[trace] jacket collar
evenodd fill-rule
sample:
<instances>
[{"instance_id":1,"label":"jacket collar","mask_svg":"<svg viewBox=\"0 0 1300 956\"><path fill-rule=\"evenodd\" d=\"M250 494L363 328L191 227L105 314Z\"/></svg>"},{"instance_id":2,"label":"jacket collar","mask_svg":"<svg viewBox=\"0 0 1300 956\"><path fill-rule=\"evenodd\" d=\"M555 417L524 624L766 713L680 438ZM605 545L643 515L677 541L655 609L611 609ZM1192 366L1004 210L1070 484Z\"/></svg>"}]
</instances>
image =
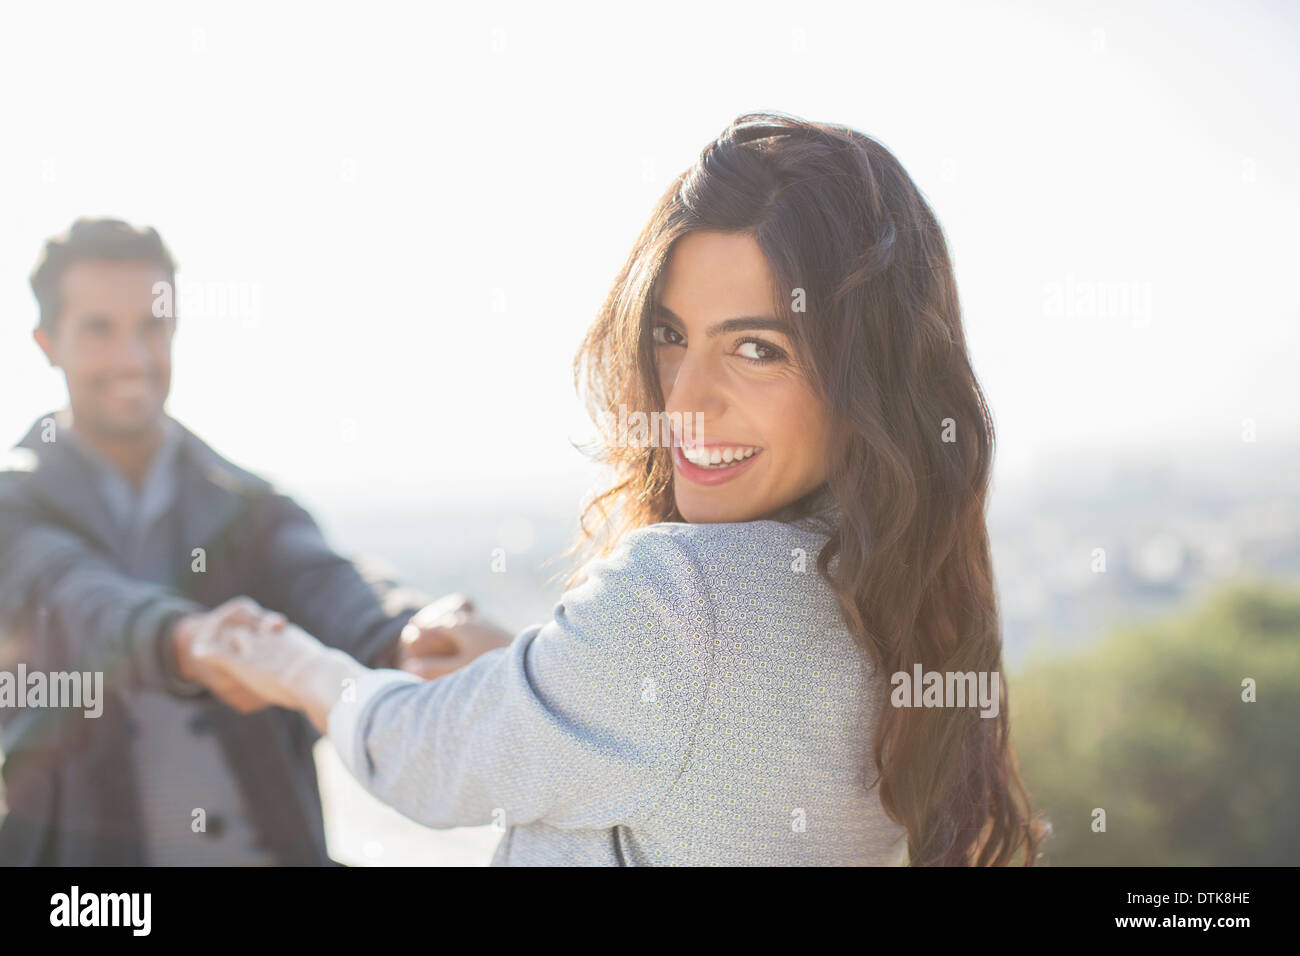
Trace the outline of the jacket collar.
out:
<instances>
[{"instance_id":1,"label":"jacket collar","mask_svg":"<svg viewBox=\"0 0 1300 956\"><path fill-rule=\"evenodd\" d=\"M772 520L798 525L828 536L838 529L843 516L842 509L827 486L823 485L817 489L771 516Z\"/></svg>"},{"instance_id":2,"label":"jacket collar","mask_svg":"<svg viewBox=\"0 0 1300 956\"><path fill-rule=\"evenodd\" d=\"M71 421L65 413L53 413L38 420L16 447L27 449L32 480L27 484L30 492L56 520L92 539L104 552L117 555L121 539L108 512L99 487L96 467L74 440L60 435ZM179 422L170 420L179 433L176 466L177 499L172 507L183 506L181 517L184 540L203 547L235 517L246 495L268 490L270 485L225 460ZM42 439L52 435L52 442Z\"/></svg>"}]
</instances>

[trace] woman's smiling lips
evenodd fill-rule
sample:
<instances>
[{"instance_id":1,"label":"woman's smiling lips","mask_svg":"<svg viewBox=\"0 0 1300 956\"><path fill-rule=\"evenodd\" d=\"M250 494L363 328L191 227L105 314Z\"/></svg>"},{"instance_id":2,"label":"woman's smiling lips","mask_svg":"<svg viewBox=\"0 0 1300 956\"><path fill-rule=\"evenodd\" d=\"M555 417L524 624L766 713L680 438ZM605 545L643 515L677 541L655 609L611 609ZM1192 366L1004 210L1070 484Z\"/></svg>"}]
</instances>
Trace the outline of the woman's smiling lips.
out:
<instances>
[{"instance_id":1,"label":"woman's smiling lips","mask_svg":"<svg viewBox=\"0 0 1300 956\"><path fill-rule=\"evenodd\" d=\"M763 449L758 447L728 443L710 443L685 446L679 444L673 445L673 458L676 470L693 483L704 485L716 485L733 479L750 468Z\"/></svg>"}]
</instances>

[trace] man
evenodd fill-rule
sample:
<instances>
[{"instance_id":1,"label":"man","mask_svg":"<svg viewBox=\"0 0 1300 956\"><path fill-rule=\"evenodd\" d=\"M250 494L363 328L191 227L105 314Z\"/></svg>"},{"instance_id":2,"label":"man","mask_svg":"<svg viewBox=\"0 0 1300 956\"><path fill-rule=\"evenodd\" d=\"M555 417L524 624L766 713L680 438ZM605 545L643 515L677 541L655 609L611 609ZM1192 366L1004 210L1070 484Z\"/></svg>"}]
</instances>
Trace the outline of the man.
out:
<instances>
[{"instance_id":1,"label":"man","mask_svg":"<svg viewBox=\"0 0 1300 956\"><path fill-rule=\"evenodd\" d=\"M189 653L197 633L225 622L267 623L261 608L279 612L321 640L375 666L401 666L427 677L451 670L482 650L456 646L453 633L437 626L473 613L457 596L423 609L411 593L367 576L329 548L309 514L264 481L226 461L166 413L175 320L170 311L176 266L156 231L112 220L78 220L67 235L50 240L30 281L41 310L34 340L67 380L69 410L41 418L19 444L14 466L0 473L0 669L29 675L102 674L102 710L0 706L7 813L0 831L0 863L49 865L328 864L312 751L316 733L300 716L253 700Z\"/></svg>"}]
</instances>

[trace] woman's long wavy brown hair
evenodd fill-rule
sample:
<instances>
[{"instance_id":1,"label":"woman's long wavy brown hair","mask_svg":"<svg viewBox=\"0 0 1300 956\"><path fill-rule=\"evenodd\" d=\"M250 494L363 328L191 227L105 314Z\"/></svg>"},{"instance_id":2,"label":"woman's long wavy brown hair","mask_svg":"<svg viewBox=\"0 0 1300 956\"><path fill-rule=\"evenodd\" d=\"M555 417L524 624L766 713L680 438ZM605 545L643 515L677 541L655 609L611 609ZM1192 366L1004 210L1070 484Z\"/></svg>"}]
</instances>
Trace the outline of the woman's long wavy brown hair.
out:
<instances>
[{"instance_id":1,"label":"woman's long wavy brown hair","mask_svg":"<svg viewBox=\"0 0 1300 956\"><path fill-rule=\"evenodd\" d=\"M576 357L575 378L594 418L605 423L619 409L662 410L665 405L655 368L650 306L674 240L699 230L752 233L765 254L778 288L777 308L791 317L801 363L832 424L827 488L837 508L837 524L818 559L818 569L835 590L846 624L882 675L908 672L919 662L925 671L1002 672L1001 638L985 515L994 445L993 420L968 358L952 266L940 226L920 192L894 156L872 138L847 128L765 112L738 117L666 191L624 265ZM1035 863L1047 826L1034 816L1010 742L1005 680L997 718L981 718L975 708L881 706L872 748L883 807L906 831L910 865ZM670 449L603 442L599 451L614 480L584 508L580 546L589 553L606 553L628 529L682 519L674 506ZM803 312L791 309L797 289L803 290Z\"/></svg>"}]
</instances>

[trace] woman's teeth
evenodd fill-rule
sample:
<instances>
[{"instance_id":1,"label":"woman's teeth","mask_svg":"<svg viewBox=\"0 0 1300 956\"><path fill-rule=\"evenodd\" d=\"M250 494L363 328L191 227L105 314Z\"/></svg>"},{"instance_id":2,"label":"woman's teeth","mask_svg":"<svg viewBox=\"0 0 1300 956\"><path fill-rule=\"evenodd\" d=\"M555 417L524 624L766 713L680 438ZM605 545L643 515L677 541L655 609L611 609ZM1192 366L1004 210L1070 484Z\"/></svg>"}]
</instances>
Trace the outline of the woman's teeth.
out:
<instances>
[{"instance_id":1,"label":"woman's teeth","mask_svg":"<svg viewBox=\"0 0 1300 956\"><path fill-rule=\"evenodd\" d=\"M683 447L682 451L683 457L698 467L705 468L722 468L731 467L751 457L762 449L752 446L737 446L733 447L689 448Z\"/></svg>"}]
</instances>

